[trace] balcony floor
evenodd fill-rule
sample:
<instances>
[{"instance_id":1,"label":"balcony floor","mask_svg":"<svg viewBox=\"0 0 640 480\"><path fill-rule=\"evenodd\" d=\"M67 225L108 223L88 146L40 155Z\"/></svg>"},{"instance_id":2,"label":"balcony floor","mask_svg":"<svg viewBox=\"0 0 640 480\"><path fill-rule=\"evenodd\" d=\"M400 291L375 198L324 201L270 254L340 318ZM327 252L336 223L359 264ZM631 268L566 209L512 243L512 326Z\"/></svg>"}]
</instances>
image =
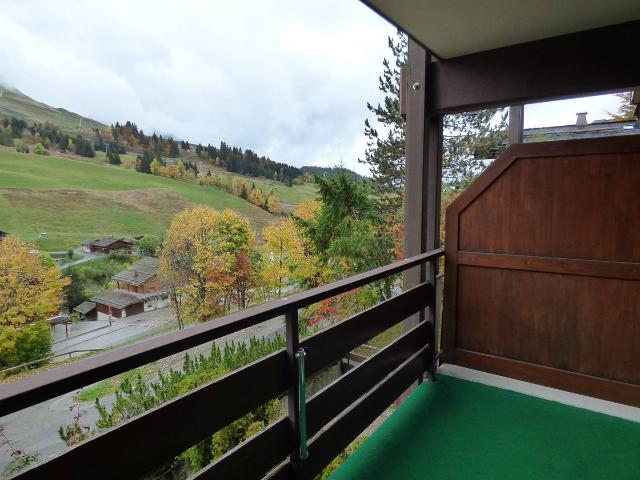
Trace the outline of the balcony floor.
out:
<instances>
[{"instance_id":1,"label":"balcony floor","mask_svg":"<svg viewBox=\"0 0 640 480\"><path fill-rule=\"evenodd\" d=\"M599 413L495 387L439 374L439 381L434 384L423 383L359 449L331 476L330 480L385 479L429 479L438 480L503 479L545 480L562 479L637 479L640 471L640 424Z\"/></svg>"}]
</instances>

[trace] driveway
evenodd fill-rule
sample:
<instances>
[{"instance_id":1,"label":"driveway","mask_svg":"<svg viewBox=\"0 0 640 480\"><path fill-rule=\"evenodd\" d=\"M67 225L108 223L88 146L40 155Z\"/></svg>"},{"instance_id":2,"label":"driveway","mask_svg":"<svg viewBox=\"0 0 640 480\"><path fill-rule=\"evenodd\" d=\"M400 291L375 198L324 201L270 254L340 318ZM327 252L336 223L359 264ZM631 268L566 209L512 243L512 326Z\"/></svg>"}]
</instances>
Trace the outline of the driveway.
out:
<instances>
[{"instance_id":1,"label":"driveway","mask_svg":"<svg viewBox=\"0 0 640 480\"><path fill-rule=\"evenodd\" d=\"M88 252L80 248L75 248L73 252L83 256L83 258L63 263L60 265L60 269L65 269L69 267L83 263L96 258L104 257L105 255L101 253L92 252Z\"/></svg>"}]
</instances>

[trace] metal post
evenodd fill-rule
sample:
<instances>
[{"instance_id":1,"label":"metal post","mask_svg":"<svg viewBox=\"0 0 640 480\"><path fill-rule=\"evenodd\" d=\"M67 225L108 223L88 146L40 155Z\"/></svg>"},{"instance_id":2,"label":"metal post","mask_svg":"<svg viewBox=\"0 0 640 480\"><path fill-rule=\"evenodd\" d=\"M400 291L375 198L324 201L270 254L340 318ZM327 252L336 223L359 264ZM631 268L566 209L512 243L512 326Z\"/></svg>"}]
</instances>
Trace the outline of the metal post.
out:
<instances>
[{"instance_id":1,"label":"metal post","mask_svg":"<svg viewBox=\"0 0 640 480\"><path fill-rule=\"evenodd\" d=\"M302 460L308 458L307 441L307 429L306 406L306 390L305 367L305 361L306 353L303 348L299 348L296 353L298 376L298 400L299 434L299 459Z\"/></svg>"}]
</instances>

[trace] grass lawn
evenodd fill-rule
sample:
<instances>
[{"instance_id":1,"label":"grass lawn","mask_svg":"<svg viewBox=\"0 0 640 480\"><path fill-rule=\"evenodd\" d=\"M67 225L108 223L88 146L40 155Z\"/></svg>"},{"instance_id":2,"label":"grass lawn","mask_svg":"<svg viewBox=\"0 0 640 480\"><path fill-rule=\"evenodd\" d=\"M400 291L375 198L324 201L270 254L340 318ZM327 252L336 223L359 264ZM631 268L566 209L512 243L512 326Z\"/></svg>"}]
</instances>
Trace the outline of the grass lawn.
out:
<instances>
[{"instance_id":1,"label":"grass lawn","mask_svg":"<svg viewBox=\"0 0 640 480\"><path fill-rule=\"evenodd\" d=\"M64 269L64 273L68 275L72 271L76 273L84 289L85 295L90 298L105 290L107 288L112 277L119 272L127 268L134 260L129 257L118 257L114 258L108 257L101 257L84 262Z\"/></svg>"},{"instance_id":2,"label":"grass lawn","mask_svg":"<svg viewBox=\"0 0 640 480\"><path fill-rule=\"evenodd\" d=\"M355 353L369 357L375 354L380 350L402 335L402 321L368 341L366 344L376 348L370 348L362 346L358 347L354 350Z\"/></svg>"},{"instance_id":3,"label":"grass lawn","mask_svg":"<svg viewBox=\"0 0 640 480\"><path fill-rule=\"evenodd\" d=\"M229 208L246 217L259 230L277 218L238 197L213 188L140 173L117 166L54 156L23 154L4 148L0 150L0 229L37 243L38 247L47 251L63 251L88 239L112 234L125 236L142 235L161 235L179 210L198 203L220 210ZM47 232L48 238L39 238L40 232Z\"/></svg>"},{"instance_id":4,"label":"grass lawn","mask_svg":"<svg viewBox=\"0 0 640 480\"><path fill-rule=\"evenodd\" d=\"M112 378L103 380L89 387L83 389L76 395L75 400L81 403L94 402L96 399L101 398L107 395L115 393L117 387L127 378L133 380L135 376L137 376L141 369L135 369Z\"/></svg>"}]
</instances>

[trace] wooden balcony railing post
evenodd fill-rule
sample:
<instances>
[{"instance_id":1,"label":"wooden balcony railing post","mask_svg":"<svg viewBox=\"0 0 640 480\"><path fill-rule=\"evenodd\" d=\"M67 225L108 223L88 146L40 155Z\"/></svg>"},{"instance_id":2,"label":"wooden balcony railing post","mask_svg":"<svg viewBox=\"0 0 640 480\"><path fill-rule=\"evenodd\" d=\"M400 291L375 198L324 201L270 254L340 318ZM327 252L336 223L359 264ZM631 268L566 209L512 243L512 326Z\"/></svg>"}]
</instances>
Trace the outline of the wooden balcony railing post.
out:
<instances>
[{"instance_id":1,"label":"wooden balcony railing post","mask_svg":"<svg viewBox=\"0 0 640 480\"><path fill-rule=\"evenodd\" d=\"M300 390L297 353L299 349L299 324L298 309L288 311L285 316L286 328L286 349L287 353L289 376L289 388L287 396L288 412L288 416L291 428L292 442L293 449L291 450L290 460L297 477L300 471L300 460L299 455L301 442L300 441Z\"/></svg>"}]
</instances>

